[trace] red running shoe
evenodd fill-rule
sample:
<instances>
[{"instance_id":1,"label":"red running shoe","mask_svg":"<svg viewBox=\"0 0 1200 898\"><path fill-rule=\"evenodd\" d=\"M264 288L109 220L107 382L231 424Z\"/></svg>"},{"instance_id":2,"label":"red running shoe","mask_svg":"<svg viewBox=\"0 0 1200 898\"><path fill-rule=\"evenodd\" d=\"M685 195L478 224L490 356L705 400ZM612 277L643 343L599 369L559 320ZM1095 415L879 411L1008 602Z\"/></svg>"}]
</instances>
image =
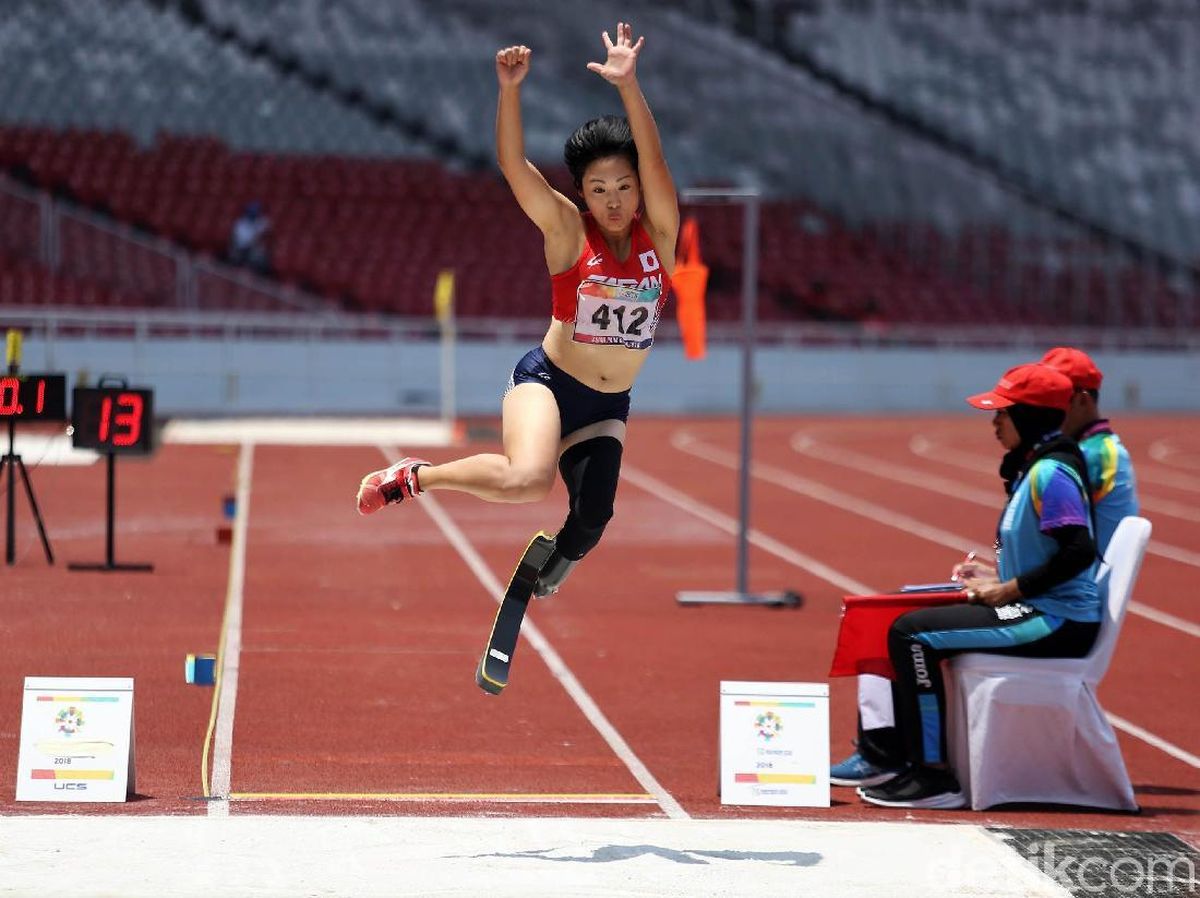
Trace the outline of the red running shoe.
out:
<instances>
[{"instance_id":1,"label":"red running shoe","mask_svg":"<svg viewBox=\"0 0 1200 898\"><path fill-rule=\"evenodd\" d=\"M418 480L417 471L419 467L429 465L428 461L411 457L405 457L388 468L368 474L361 481L357 497L357 506L359 514L366 515L376 512L388 504L400 502L407 498L413 498L422 492Z\"/></svg>"}]
</instances>

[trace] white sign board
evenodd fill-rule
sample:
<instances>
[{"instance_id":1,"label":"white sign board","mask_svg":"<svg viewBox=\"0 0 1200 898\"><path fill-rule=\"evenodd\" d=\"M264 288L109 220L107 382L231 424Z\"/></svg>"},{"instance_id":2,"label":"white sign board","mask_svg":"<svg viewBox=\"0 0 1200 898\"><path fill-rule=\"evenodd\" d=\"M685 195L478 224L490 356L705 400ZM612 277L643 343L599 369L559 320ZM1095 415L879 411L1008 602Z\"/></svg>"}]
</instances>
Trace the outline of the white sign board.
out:
<instances>
[{"instance_id":1,"label":"white sign board","mask_svg":"<svg viewBox=\"0 0 1200 898\"><path fill-rule=\"evenodd\" d=\"M720 794L722 804L803 807L830 807L829 766L829 691L828 684L722 681L720 685Z\"/></svg>"},{"instance_id":2,"label":"white sign board","mask_svg":"<svg viewBox=\"0 0 1200 898\"><path fill-rule=\"evenodd\" d=\"M135 791L134 760L133 678L75 678L25 677L16 792L19 801L120 802Z\"/></svg>"}]
</instances>

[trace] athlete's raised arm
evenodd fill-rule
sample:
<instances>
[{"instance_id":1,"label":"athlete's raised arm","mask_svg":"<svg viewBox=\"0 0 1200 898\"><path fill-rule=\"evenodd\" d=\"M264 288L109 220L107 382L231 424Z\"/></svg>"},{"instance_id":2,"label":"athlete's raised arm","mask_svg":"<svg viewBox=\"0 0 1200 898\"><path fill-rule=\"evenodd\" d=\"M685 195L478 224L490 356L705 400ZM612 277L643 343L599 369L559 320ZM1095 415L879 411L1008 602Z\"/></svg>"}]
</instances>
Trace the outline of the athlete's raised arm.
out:
<instances>
[{"instance_id":1,"label":"athlete's raised arm","mask_svg":"<svg viewBox=\"0 0 1200 898\"><path fill-rule=\"evenodd\" d=\"M581 248L583 229L579 211L573 202L552 188L539 171L525 156L520 100L520 86L529 71L532 51L526 46L512 46L497 51L496 67L499 89L496 128L497 159L501 170L519 205L544 235L547 264L552 274L572 266Z\"/></svg>"},{"instance_id":2,"label":"athlete's raised arm","mask_svg":"<svg viewBox=\"0 0 1200 898\"><path fill-rule=\"evenodd\" d=\"M676 189L665 158L656 124L636 78L637 57L644 44L644 35L633 43L631 24L622 22L617 24L617 41L613 43L607 31L602 35L607 52L606 63L589 63L588 68L618 88L638 153L638 171L645 209L644 222L665 265L672 270L680 219Z\"/></svg>"}]
</instances>

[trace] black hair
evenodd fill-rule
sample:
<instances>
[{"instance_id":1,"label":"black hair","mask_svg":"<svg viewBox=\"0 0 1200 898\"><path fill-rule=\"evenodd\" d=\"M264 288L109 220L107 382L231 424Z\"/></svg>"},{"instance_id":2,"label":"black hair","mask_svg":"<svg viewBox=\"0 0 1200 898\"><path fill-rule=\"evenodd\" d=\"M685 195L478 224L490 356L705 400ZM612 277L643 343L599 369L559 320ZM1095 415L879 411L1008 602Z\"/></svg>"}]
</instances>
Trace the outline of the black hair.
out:
<instances>
[{"instance_id":1,"label":"black hair","mask_svg":"<svg viewBox=\"0 0 1200 898\"><path fill-rule=\"evenodd\" d=\"M577 189L581 189L585 170L594 160L616 156L622 156L628 159L636 172L638 164L637 150L628 121L624 116L606 115L586 122L574 131L564 146L564 161L571 174Z\"/></svg>"}]
</instances>

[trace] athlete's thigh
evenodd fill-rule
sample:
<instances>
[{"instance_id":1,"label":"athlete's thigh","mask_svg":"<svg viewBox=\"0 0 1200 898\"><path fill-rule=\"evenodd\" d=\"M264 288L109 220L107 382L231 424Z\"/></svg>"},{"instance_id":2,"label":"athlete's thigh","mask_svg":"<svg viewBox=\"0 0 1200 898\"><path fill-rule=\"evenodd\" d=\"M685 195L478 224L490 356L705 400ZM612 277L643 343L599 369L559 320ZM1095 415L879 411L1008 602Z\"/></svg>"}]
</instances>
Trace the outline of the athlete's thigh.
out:
<instances>
[{"instance_id":1,"label":"athlete's thigh","mask_svg":"<svg viewBox=\"0 0 1200 898\"><path fill-rule=\"evenodd\" d=\"M549 388L535 383L521 383L512 388L502 400L502 439L505 453L511 464L526 470L548 471L552 477L557 464L560 435L560 418L556 400Z\"/></svg>"}]
</instances>

